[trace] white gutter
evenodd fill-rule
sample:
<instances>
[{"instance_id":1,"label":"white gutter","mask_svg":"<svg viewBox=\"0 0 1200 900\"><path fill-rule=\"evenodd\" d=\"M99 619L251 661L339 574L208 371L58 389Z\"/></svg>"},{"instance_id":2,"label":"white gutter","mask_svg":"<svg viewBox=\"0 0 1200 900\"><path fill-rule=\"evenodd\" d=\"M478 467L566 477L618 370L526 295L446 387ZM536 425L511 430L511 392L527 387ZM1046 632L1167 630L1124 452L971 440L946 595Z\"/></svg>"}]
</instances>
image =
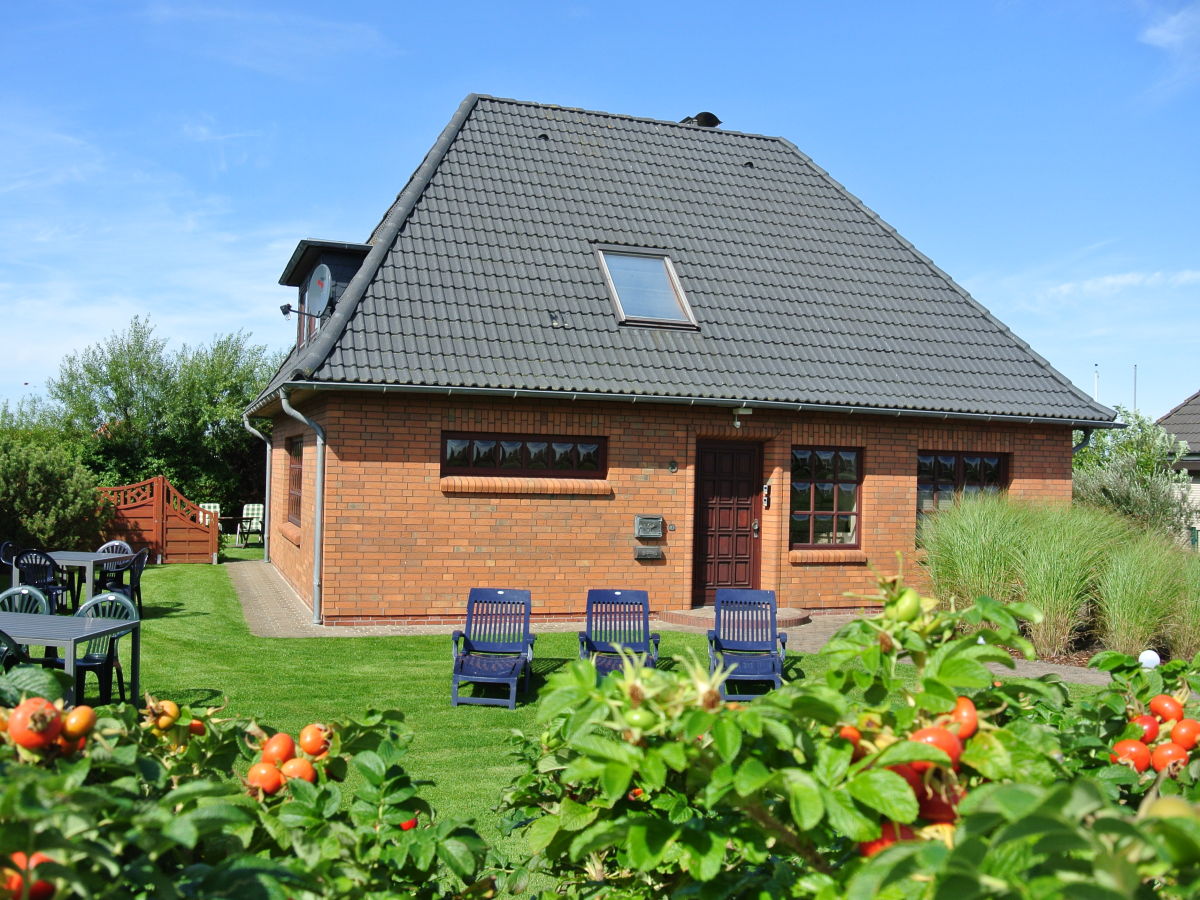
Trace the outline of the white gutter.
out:
<instances>
[{"instance_id":1,"label":"white gutter","mask_svg":"<svg viewBox=\"0 0 1200 900\"><path fill-rule=\"evenodd\" d=\"M313 624L321 625L321 586L323 531L325 445L325 432L319 424L293 408L289 401L290 388L283 387L279 395L282 408L285 413L313 429L316 436L316 460L313 541L312 601Z\"/></svg>"},{"instance_id":2,"label":"white gutter","mask_svg":"<svg viewBox=\"0 0 1200 900\"><path fill-rule=\"evenodd\" d=\"M243 414L242 421L246 430L264 442L266 459L265 474L265 494L263 528L264 561L270 561L271 490L272 468L272 442L269 438L249 424L249 414Z\"/></svg>"}]
</instances>

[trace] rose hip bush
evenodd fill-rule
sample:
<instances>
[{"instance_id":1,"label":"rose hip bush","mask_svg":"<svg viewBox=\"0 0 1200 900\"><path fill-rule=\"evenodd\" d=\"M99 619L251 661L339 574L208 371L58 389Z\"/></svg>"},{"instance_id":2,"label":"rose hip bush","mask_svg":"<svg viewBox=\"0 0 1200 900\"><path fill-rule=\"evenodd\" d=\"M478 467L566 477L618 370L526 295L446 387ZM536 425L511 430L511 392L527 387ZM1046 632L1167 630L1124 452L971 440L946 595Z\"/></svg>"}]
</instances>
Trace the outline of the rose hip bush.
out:
<instances>
[{"instance_id":1,"label":"rose hip bush","mask_svg":"<svg viewBox=\"0 0 1200 900\"><path fill-rule=\"evenodd\" d=\"M1013 665L1010 649L1032 658L1021 624L1038 620L1036 609L982 599L965 612L949 610L889 577L880 582L881 613L844 627L821 652L831 667L822 684L798 679L748 704L720 701L722 675L695 660L680 660L680 672L645 670L633 664L599 682L591 664L579 662L553 677L539 707L540 735L515 738L514 751L524 766L503 797L509 827L523 835L531 852L523 868L510 870L510 879L540 871L557 885L552 896L653 898L800 897L1183 897L1200 893L1200 817L1181 793L1193 782L1183 765L1140 773L1111 759L1113 744L1140 729L1129 721L1155 697L1192 683L1194 668L1182 663L1145 675L1107 657L1099 661L1116 675L1112 688L1074 707L1062 683L1052 677L998 681L986 664Z\"/></svg>"},{"instance_id":2,"label":"rose hip bush","mask_svg":"<svg viewBox=\"0 0 1200 900\"><path fill-rule=\"evenodd\" d=\"M490 892L491 879L479 880L489 853L482 840L467 825L434 817L401 764L409 736L398 712L372 712L360 721L313 724L299 746L290 735L270 735L255 723L150 697L142 711L126 704L97 711L61 708L61 682L41 669L17 668L0 679L0 725L0 897L181 898L319 898L447 897ZM239 775L263 766L275 773L266 786ZM341 783L352 770L357 775L353 797L346 797Z\"/></svg>"}]
</instances>

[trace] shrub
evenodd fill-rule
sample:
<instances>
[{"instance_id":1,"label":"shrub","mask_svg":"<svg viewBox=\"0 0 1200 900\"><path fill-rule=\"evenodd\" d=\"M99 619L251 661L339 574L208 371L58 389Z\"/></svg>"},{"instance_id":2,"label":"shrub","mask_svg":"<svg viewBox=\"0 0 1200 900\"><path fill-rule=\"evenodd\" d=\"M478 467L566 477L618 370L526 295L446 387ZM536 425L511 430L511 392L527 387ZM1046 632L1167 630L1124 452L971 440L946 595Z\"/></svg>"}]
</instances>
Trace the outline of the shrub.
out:
<instances>
[{"instance_id":1,"label":"shrub","mask_svg":"<svg viewBox=\"0 0 1200 900\"><path fill-rule=\"evenodd\" d=\"M1077 501L1095 508L1113 511L1127 517L1141 526L1178 542L1182 541L1195 514L1186 491L1186 472L1182 481L1174 473L1163 470L1142 471L1133 456L1117 455L1107 465L1075 470L1073 484L1073 495Z\"/></svg>"},{"instance_id":2,"label":"shrub","mask_svg":"<svg viewBox=\"0 0 1200 900\"><path fill-rule=\"evenodd\" d=\"M83 547L93 547L98 544L111 511L97 500L97 478L75 457L63 447L11 433L0 435L0 539L11 540L22 548L41 547L53 549Z\"/></svg>"}]
</instances>

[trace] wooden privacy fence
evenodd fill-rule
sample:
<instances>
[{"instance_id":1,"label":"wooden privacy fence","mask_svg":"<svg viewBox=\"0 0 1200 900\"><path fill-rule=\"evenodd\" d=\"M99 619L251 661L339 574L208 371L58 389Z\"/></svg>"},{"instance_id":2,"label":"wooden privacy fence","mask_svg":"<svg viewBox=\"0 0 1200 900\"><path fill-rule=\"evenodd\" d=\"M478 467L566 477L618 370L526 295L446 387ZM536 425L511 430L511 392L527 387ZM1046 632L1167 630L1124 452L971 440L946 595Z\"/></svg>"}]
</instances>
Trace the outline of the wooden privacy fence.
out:
<instances>
[{"instance_id":1,"label":"wooden privacy fence","mask_svg":"<svg viewBox=\"0 0 1200 900\"><path fill-rule=\"evenodd\" d=\"M218 524L216 515L199 507L176 490L165 477L161 475L135 484L101 488L100 492L114 507L115 515L107 530L106 538L124 540L136 549L150 547L151 559L159 563L218 563Z\"/></svg>"}]
</instances>

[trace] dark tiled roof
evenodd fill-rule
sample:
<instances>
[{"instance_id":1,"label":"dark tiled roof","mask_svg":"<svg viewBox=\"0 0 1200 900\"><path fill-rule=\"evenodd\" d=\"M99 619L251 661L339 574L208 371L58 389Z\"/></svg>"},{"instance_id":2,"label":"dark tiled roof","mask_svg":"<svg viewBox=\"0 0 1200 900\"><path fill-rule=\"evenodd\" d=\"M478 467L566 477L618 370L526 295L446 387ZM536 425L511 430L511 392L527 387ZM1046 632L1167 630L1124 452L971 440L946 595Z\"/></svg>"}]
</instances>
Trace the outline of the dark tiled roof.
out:
<instances>
[{"instance_id":1,"label":"dark tiled roof","mask_svg":"<svg viewBox=\"0 0 1200 900\"><path fill-rule=\"evenodd\" d=\"M1193 454L1200 453L1200 390L1158 420L1159 424L1167 431L1175 435L1178 440L1185 441L1189 446L1189 452Z\"/></svg>"},{"instance_id":2,"label":"dark tiled roof","mask_svg":"<svg viewBox=\"0 0 1200 900\"><path fill-rule=\"evenodd\" d=\"M321 382L533 390L825 405L1107 422L1115 415L1077 389L865 206L785 139L475 96L469 97L370 240L377 246L319 338L285 364L255 408L284 383ZM668 250L700 327L697 332L618 325L594 251L597 242Z\"/></svg>"}]
</instances>

